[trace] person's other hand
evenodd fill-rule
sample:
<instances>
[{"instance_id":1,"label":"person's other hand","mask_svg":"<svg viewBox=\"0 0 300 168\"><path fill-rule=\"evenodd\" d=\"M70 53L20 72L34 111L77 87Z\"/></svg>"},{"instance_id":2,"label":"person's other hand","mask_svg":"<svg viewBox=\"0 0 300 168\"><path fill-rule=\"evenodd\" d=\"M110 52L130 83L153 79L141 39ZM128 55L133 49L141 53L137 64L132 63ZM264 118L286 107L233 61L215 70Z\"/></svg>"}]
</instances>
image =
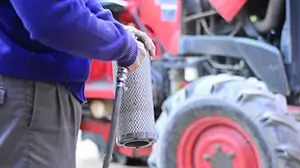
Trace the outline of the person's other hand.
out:
<instances>
[{"instance_id":1,"label":"person's other hand","mask_svg":"<svg viewBox=\"0 0 300 168\"><path fill-rule=\"evenodd\" d=\"M125 29L130 32L134 34L138 39L140 41L143 43L144 43L146 50L148 50L150 54L150 56L155 56L156 47L155 46L152 40L146 33L139 30L132 26L125 26Z\"/></svg>"},{"instance_id":2,"label":"person's other hand","mask_svg":"<svg viewBox=\"0 0 300 168\"><path fill-rule=\"evenodd\" d=\"M138 49L138 54L136 59L134 63L128 67L127 67L129 71L133 71L141 66L145 57L149 55L150 54L147 54L148 51L146 49L143 43L139 41L136 40Z\"/></svg>"}]
</instances>

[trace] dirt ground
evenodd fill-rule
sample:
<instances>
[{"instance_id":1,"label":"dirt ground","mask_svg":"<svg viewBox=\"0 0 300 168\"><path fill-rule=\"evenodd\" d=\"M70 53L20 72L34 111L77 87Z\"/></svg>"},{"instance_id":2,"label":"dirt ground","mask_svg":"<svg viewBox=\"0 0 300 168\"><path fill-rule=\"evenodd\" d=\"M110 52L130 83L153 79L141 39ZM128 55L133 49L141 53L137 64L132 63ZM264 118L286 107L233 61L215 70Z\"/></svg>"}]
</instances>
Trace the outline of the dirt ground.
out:
<instances>
[{"instance_id":1,"label":"dirt ground","mask_svg":"<svg viewBox=\"0 0 300 168\"><path fill-rule=\"evenodd\" d=\"M93 142L88 140L82 141L79 139L78 138L77 151L77 168L102 168L102 161L100 157L96 146ZM112 163L110 167L111 168L146 168L148 167L134 166L127 166L114 163Z\"/></svg>"},{"instance_id":2,"label":"dirt ground","mask_svg":"<svg viewBox=\"0 0 300 168\"><path fill-rule=\"evenodd\" d=\"M77 164L77 168L102 168L102 163L100 159L90 159L88 160L80 160ZM146 168L146 167L130 166L125 166L120 164L112 163L110 167L111 168Z\"/></svg>"}]
</instances>

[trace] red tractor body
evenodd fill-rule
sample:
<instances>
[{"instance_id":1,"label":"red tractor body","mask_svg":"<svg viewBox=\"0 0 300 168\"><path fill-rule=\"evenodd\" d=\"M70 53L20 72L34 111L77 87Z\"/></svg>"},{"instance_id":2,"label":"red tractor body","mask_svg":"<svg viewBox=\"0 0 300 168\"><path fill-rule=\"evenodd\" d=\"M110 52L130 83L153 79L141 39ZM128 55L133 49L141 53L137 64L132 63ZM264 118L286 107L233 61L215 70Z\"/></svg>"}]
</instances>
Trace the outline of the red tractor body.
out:
<instances>
[{"instance_id":1,"label":"red tractor body","mask_svg":"<svg viewBox=\"0 0 300 168\"><path fill-rule=\"evenodd\" d=\"M85 94L88 99L113 99L114 97L114 91L112 86L113 82L114 75L113 74L112 63L110 62L104 62L96 60L93 60L91 64L91 68L90 75L86 83L86 85Z\"/></svg>"},{"instance_id":2,"label":"red tractor body","mask_svg":"<svg viewBox=\"0 0 300 168\"><path fill-rule=\"evenodd\" d=\"M210 3L218 12L225 20L229 22L233 20L233 19L246 2L248 0L209 0Z\"/></svg>"}]
</instances>

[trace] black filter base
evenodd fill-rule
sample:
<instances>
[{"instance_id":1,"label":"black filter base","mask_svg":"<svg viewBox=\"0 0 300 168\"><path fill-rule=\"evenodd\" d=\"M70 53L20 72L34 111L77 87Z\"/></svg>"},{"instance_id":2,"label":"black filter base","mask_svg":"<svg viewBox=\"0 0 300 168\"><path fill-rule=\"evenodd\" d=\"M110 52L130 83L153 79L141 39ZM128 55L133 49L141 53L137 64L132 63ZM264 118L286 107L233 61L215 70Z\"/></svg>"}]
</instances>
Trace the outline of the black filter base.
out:
<instances>
[{"instance_id":1,"label":"black filter base","mask_svg":"<svg viewBox=\"0 0 300 168\"><path fill-rule=\"evenodd\" d=\"M120 146L130 148L143 148L151 146L157 141L157 137L156 133L148 132L142 132L140 133L133 133L122 135L117 136L117 137L116 141L118 146Z\"/></svg>"}]
</instances>

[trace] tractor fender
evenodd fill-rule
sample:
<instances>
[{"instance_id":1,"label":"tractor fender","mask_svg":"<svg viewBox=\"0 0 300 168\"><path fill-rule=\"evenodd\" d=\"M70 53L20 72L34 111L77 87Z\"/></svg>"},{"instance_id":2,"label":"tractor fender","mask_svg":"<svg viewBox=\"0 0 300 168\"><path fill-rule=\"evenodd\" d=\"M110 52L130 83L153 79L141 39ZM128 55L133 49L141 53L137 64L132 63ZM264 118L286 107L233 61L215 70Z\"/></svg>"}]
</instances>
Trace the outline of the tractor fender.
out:
<instances>
[{"instance_id":1,"label":"tractor fender","mask_svg":"<svg viewBox=\"0 0 300 168\"><path fill-rule=\"evenodd\" d=\"M155 145L148 161L150 168L154 168L199 167L199 164L205 167L209 164L216 168L235 167L230 165L223 160L219 162L217 158L222 154L206 154L195 150L202 144L206 142L202 139L207 135L206 129L196 135L186 136L192 138L197 138L196 144L185 143L180 149L183 137L194 123L198 120L202 119L203 123L199 123L195 130L200 130L206 122L210 122L215 118L221 118L216 123L208 128L217 128L208 136L206 136L207 145L214 145L209 151L218 151L227 150L229 158L236 157L235 163L230 164L241 163L237 167L243 168L250 167L249 165L245 166L245 160L252 158L255 162L250 164L257 165L253 167L274 168L286 168L284 167L296 168L300 168L300 143L299 124L291 114L287 112L286 100L284 96L270 92L265 84L255 78L247 78L223 74L215 75L206 76L195 81L167 99L164 103L162 116L158 119L156 124L159 135L159 141ZM228 141L232 148L223 148L226 144L226 137L220 142L210 138L226 136L226 133L230 137L231 127L227 127L229 131L223 131L216 133L222 126L221 120L227 120L234 123L236 127L242 128L243 136L249 138L245 141L247 145L233 144L242 136L237 136L236 141L232 139ZM248 145L253 145L248 151L256 151L255 156L245 154ZM185 166L190 160L191 164L198 164L197 166ZM188 159L182 158L188 155L192 155ZM192 151L185 151L188 147ZM237 135L242 135L242 133L237 133ZM195 156L196 153L201 155ZM209 147L201 149L209 149ZM223 126L223 129L227 126Z\"/></svg>"},{"instance_id":2,"label":"tractor fender","mask_svg":"<svg viewBox=\"0 0 300 168\"><path fill-rule=\"evenodd\" d=\"M243 59L255 75L256 77L265 82L271 91L280 93L286 95L290 95L290 89L281 53L277 48L271 45L261 41L255 40L248 38L239 37L219 36L191 36L185 35L180 38L179 43L179 54L182 55L189 54L208 55L212 55L230 57L236 58Z\"/></svg>"}]
</instances>

